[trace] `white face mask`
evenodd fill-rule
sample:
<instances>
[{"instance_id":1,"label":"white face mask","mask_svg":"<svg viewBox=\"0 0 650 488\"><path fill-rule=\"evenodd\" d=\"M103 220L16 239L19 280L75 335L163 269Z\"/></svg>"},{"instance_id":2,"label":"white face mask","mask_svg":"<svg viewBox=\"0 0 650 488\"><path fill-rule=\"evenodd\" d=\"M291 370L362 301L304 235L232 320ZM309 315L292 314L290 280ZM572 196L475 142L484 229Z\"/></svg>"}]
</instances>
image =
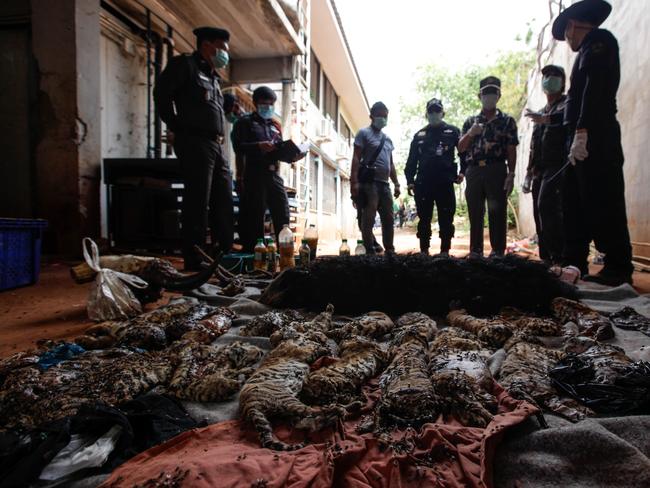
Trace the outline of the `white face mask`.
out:
<instances>
[{"instance_id":1,"label":"white face mask","mask_svg":"<svg viewBox=\"0 0 650 488\"><path fill-rule=\"evenodd\" d=\"M486 94L480 96L481 101L483 109L489 110L493 110L496 108L499 97L499 95L497 94Z\"/></svg>"},{"instance_id":2,"label":"white face mask","mask_svg":"<svg viewBox=\"0 0 650 488\"><path fill-rule=\"evenodd\" d=\"M430 125L433 126L438 126L442 123L443 117L443 113L441 112L432 112L427 114L427 118Z\"/></svg>"}]
</instances>

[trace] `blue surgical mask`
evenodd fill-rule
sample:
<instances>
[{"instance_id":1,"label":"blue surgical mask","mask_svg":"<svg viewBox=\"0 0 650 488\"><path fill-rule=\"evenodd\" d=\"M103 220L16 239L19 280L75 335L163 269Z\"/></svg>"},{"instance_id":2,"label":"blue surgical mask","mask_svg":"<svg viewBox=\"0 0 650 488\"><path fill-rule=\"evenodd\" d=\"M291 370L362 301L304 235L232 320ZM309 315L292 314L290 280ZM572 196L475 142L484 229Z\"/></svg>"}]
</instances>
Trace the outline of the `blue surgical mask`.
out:
<instances>
[{"instance_id":1,"label":"blue surgical mask","mask_svg":"<svg viewBox=\"0 0 650 488\"><path fill-rule=\"evenodd\" d=\"M441 112L431 112L427 114L427 117L428 121L431 126L438 126L442 123L443 117L443 113Z\"/></svg>"},{"instance_id":2,"label":"blue surgical mask","mask_svg":"<svg viewBox=\"0 0 650 488\"><path fill-rule=\"evenodd\" d=\"M543 78L542 83L543 91L548 94L555 94L560 93L562 89L563 81L561 77L557 76L548 76Z\"/></svg>"},{"instance_id":3,"label":"blue surgical mask","mask_svg":"<svg viewBox=\"0 0 650 488\"><path fill-rule=\"evenodd\" d=\"M275 112L274 111L273 105L269 105L263 104L265 105L258 105L257 107L257 111L258 115L264 119L268 119L267 120L272 118Z\"/></svg>"},{"instance_id":4,"label":"blue surgical mask","mask_svg":"<svg viewBox=\"0 0 650 488\"><path fill-rule=\"evenodd\" d=\"M372 120L372 124L375 128L380 130L387 126L387 117L373 117Z\"/></svg>"},{"instance_id":5,"label":"blue surgical mask","mask_svg":"<svg viewBox=\"0 0 650 488\"><path fill-rule=\"evenodd\" d=\"M228 65L229 59L229 55L227 51L221 49L217 49L215 54L212 57L212 61L214 65L217 69L223 68Z\"/></svg>"}]
</instances>

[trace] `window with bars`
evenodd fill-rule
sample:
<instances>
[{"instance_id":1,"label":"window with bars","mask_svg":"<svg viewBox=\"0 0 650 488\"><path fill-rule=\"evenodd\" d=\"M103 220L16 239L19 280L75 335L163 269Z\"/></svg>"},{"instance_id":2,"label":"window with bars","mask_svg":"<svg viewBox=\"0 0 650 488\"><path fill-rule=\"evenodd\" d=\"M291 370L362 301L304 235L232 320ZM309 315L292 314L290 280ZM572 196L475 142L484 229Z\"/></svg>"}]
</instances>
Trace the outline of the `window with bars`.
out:
<instances>
[{"instance_id":1,"label":"window with bars","mask_svg":"<svg viewBox=\"0 0 650 488\"><path fill-rule=\"evenodd\" d=\"M334 214L336 211L336 172L332 167L325 165L323 169L323 211Z\"/></svg>"},{"instance_id":2,"label":"window with bars","mask_svg":"<svg viewBox=\"0 0 650 488\"><path fill-rule=\"evenodd\" d=\"M347 142L351 143L352 140L354 136L350 128L343 118L341 118L340 127L340 134L343 139Z\"/></svg>"}]
</instances>

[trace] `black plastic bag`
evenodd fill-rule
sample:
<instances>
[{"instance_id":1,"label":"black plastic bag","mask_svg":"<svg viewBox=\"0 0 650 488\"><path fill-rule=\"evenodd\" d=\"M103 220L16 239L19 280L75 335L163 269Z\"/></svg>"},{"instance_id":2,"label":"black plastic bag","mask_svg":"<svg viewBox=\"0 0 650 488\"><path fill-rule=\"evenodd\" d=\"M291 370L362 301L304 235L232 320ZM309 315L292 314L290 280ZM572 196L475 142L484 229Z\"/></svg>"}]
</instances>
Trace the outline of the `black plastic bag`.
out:
<instances>
[{"instance_id":1,"label":"black plastic bag","mask_svg":"<svg viewBox=\"0 0 650 488\"><path fill-rule=\"evenodd\" d=\"M576 399L599 414L607 414L616 415L636 413L648 413L650 409L650 362L637 362L620 369L620 376L616 377L613 383L607 384L594 381L595 371L591 360L577 355L569 355L548 372L554 386L559 392L567 394Z\"/></svg>"}]
</instances>

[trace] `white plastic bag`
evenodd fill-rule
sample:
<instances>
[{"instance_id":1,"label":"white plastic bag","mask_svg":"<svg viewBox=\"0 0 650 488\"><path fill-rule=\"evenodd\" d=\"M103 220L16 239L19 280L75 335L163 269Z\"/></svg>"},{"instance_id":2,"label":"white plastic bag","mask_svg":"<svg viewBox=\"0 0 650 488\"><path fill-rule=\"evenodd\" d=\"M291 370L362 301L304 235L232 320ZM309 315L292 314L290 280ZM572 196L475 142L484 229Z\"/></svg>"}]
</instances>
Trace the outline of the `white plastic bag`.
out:
<instances>
[{"instance_id":1,"label":"white plastic bag","mask_svg":"<svg viewBox=\"0 0 650 488\"><path fill-rule=\"evenodd\" d=\"M97 246L91 238L84 238L82 244L85 260L90 267L98 273L90 290L87 306L87 310L89 318L96 321L101 321L121 319L126 319L142 313L142 305L133 294L128 285L138 288L146 288L149 284L140 278L130 274L123 273L100 267L99 254ZM90 245L90 254L87 250Z\"/></svg>"}]
</instances>

